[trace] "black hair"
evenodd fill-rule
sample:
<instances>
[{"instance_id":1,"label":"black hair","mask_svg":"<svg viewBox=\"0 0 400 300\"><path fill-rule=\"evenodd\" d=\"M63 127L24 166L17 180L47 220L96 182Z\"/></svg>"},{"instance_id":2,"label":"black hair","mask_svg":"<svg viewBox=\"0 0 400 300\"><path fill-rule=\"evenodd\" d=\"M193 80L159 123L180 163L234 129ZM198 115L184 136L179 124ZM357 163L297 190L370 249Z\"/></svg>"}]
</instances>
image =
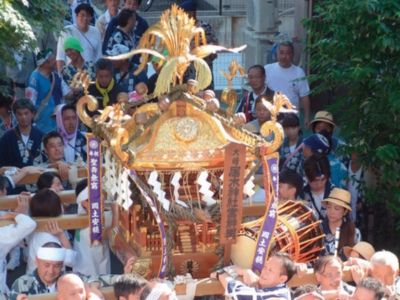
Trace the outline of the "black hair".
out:
<instances>
[{"instance_id":1,"label":"black hair","mask_svg":"<svg viewBox=\"0 0 400 300\"><path fill-rule=\"evenodd\" d=\"M146 279L139 275L134 273L130 273L128 274L124 274L118 277L115 282L113 286L114 292L116 299L119 299L119 297L124 297L128 300L129 295L132 294L140 293L141 290L147 283Z\"/></svg>"},{"instance_id":2,"label":"black hair","mask_svg":"<svg viewBox=\"0 0 400 300\"><path fill-rule=\"evenodd\" d=\"M42 141L44 148L46 148L48 143L49 139L53 138L57 138L57 137L61 139L62 143L63 141L63 139L60 133L56 131L51 131L47 133L43 136Z\"/></svg>"},{"instance_id":3,"label":"black hair","mask_svg":"<svg viewBox=\"0 0 400 300\"><path fill-rule=\"evenodd\" d=\"M135 12L131 9L127 9L127 8L121 10L117 17L119 27L125 27L128 23L129 19L136 16Z\"/></svg>"},{"instance_id":4,"label":"black hair","mask_svg":"<svg viewBox=\"0 0 400 300\"><path fill-rule=\"evenodd\" d=\"M314 181L317 177L321 177L323 174L328 181L331 177L331 173L329 161L325 154L314 154L313 155L306 159L303 165L304 172L309 181Z\"/></svg>"},{"instance_id":5,"label":"black hair","mask_svg":"<svg viewBox=\"0 0 400 300\"><path fill-rule=\"evenodd\" d=\"M77 183L75 190L75 195L78 196L88 185L88 180L89 179L85 178L81 180Z\"/></svg>"},{"instance_id":6,"label":"black hair","mask_svg":"<svg viewBox=\"0 0 400 300\"><path fill-rule=\"evenodd\" d=\"M74 11L76 15L83 10L89 14L93 17L94 13L94 11L93 7L89 4L85 3L82 3L80 4L76 7Z\"/></svg>"},{"instance_id":7,"label":"black hair","mask_svg":"<svg viewBox=\"0 0 400 300\"><path fill-rule=\"evenodd\" d=\"M142 1L143 0L139 0L137 1L139 6L141 5ZM126 0L124 0L124 5L126 2Z\"/></svg>"},{"instance_id":8,"label":"black hair","mask_svg":"<svg viewBox=\"0 0 400 300\"><path fill-rule=\"evenodd\" d=\"M314 273L318 273L322 274L325 270L326 266L330 263L335 260L339 262L341 266L342 270L343 268L343 263L339 256L327 255L321 257L317 260L314 263Z\"/></svg>"},{"instance_id":9,"label":"black hair","mask_svg":"<svg viewBox=\"0 0 400 300\"><path fill-rule=\"evenodd\" d=\"M270 258L275 257L282 261L283 266L280 272L280 275L284 275L287 276L287 281L286 279L285 283L289 281L293 276L297 272L295 263L294 262L288 253L284 252L274 252L270 257Z\"/></svg>"},{"instance_id":10,"label":"black hair","mask_svg":"<svg viewBox=\"0 0 400 300\"><path fill-rule=\"evenodd\" d=\"M18 109L29 109L33 114L35 110L35 107L32 102L29 98L21 98L19 99L18 99L13 103L12 108L14 115L15 115Z\"/></svg>"},{"instance_id":11,"label":"black hair","mask_svg":"<svg viewBox=\"0 0 400 300\"><path fill-rule=\"evenodd\" d=\"M99 58L95 64L95 69L96 75L98 71L103 70L107 70L111 72L112 75L114 73L114 69L112 61L108 59L104 58Z\"/></svg>"},{"instance_id":12,"label":"black hair","mask_svg":"<svg viewBox=\"0 0 400 300\"><path fill-rule=\"evenodd\" d=\"M291 169L283 169L279 174L279 182L284 184L288 184L291 187L295 188L296 192L295 196L296 198L297 199L301 192L303 187L303 180L302 176L295 171ZM291 199L294 200L296 200L295 199Z\"/></svg>"},{"instance_id":13,"label":"black hair","mask_svg":"<svg viewBox=\"0 0 400 300\"><path fill-rule=\"evenodd\" d=\"M290 127L296 127L300 126L300 121L298 116L294 113L286 113L282 121L282 126L283 128Z\"/></svg>"},{"instance_id":14,"label":"black hair","mask_svg":"<svg viewBox=\"0 0 400 300\"><path fill-rule=\"evenodd\" d=\"M256 64L257 65L252 65L250 68L249 66L248 73L253 69L259 69L262 76L266 75L265 69L262 65Z\"/></svg>"},{"instance_id":15,"label":"black hair","mask_svg":"<svg viewBox=\"0 0 400 300\"><path fill-rule=\"evenodd\" d=\"M279 43L278 50L278 52L281 46L290 47L292 51L293 55L295 53L294 46L292 42L288 41L284 41L284 42Z\"/></svg>"},{"instance_id":16,"label":"black hair","mask_svg":"<svg viewBox=\"0 0 400 300\"><path fill-rule=\"evenodd\" d=\"M68 103L70 104L67 104L63 105L61 109L61 113L62 113L67 110L70 109L74 111L76 114L76 108L74 104Z\"/></svg>"},{"instance_id":17,"label":"black hair","mask_svg":"<svg viewBox=\"0 0 400 300\"><path fill-rule=\"evenodd\" d=\"M60 198L52 189L44 188L36 193L32 198L30 202L30 212L32 217L59 217L62 213L62 204Z\"/></svg>"},{"instance_id":18,"label":"black hair","mask_svg":"<svg viewBox=\"0 0 400 300\"><path fill-rule=\"evenodd\" d=\"M61 179L59 175L55 173L51 172L43 172L39 177L37 182L37 186L38 190L41 190L45 188L51 188L54 178L58 177L57 178L61 181Z\"/></svg>"}]
</instances>

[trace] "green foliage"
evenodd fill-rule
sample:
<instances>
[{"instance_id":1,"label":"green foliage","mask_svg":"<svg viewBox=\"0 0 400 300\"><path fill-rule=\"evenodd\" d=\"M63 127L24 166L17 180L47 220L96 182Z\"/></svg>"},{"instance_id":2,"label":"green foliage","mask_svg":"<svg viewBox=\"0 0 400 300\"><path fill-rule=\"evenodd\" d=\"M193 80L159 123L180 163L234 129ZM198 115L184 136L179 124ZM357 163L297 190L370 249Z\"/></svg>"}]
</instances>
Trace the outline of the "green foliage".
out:
<instances>
[{"instance_id":1,"label":"green foliage","mask_svg":"<svg viewBox=\"0 0 400 300\"><path fill-rule=\"evenodd\" d=\"M368 166L376 174L376 185L368 187L368 192L367 198L372 202L386 204L396 216L400 216L400 61L400 2L383 0L321 0L315 5L313 17L302 21L309 33L308 50L311 56L310 64L313 74L310 79L315 81L315 88L312 92L317 93L327 89L335 91L340 87L346 89L346 96L337 97L335 103L330 109L340 113L341 125L341 132L351 144L348 149L349 153L357 150L364 165Z\"/></svg>"},{"instance_id":2,"label":"green foliage","mask_svg":"<svg viewBox=\"0 0 400 300\"><path fill-rule=\"evenodd\" d=\"M36 50L36 38L39 38L50 32L59 33L63 24L63 18L66 12L66 3L62 0L7 0L0 0L0 40L2 41L0 45L0 65L15 64L15 60L13 55L15 52Z\"/></svg>"}]
</instances>

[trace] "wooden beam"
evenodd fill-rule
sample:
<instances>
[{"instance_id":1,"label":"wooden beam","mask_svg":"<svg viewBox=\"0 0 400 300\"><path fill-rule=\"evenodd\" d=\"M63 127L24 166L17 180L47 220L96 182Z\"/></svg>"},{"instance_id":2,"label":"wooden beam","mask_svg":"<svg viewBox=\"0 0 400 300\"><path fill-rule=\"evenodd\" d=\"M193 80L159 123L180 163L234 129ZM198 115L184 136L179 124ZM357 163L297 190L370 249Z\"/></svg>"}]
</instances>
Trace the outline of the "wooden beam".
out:
<instances>
[{"instance_id":1,"label":"wooden beam","mask_svg":"<svg viewBox=\"0 0 400 300\"><path fill-rule=\"evenodd\" d=\"M224 289L218 280L214 280L207 278L203 279L199 279L197 282L195 296L220 295L224 294ZM309 269L306 275L300 278L296 275L289 281L288 286L293 287L301 286L307 284L317 284L313 270ZM53 294L33 295L29 295L29 299L46 300L57 300L56 294L54 292ZM108 287L106 288L102 288L101 290L104 295L106 300L116 300L112 287ZM177 295L186 295L186 284L180 284L175 286L175 290ZM343 281L347 282L352 281L351 273L349 267L345 267L343 272L344 274Z\"/></svg>"},{"instance_id":2,"label":"wooden beam","mask_svg":"<svg viewBox=\"0 0 400 300\"><path fill-rule=\"evenodd\" d=\"M36 174L32 174L28 175L21 180L17 185L32 184L36 184L39 177L41 173L34 173ZM78 176L79 178L83 178L87 177L87 169L85 168L78 168ZM54 168L49 168L51 169L46 169L45 173L46 172L58 173L58 169ZM61 177L62 181L67 180L68 180L68 176L64 176L66 177ZM102 174L104 174L104 167L102 170Z\"/></svg>"},{"instance_id":3,"label":"wooden beam","mask_svg":"<svg viewBox=\"0 0 400 300\"><path fill-rule=\"evenodd\" d=\"M0 199L0 210L4 210L15 209L17 206L17 199L18 195L9 195L7 196L1 196ZM68 204L76 203L76 199L75 192L74 190L65 190L67 191L62 191L58 193L62 203L70 203ZM33 194L32 194L31 198L35 195Z\"/></svg>"},{"instance_id":4,"label":"wooden beam","mask_svg":"<svg viewBox=\"0 0 400 300\"><path fill-rule=\"evenodd\" d=\"M45 225L50 221L57 221L60 228L64 230L83 228L89 227L89 219L88 215L66 214L68 215L63 215L59 217L50 217L32 218L36 221L37 225L35 232L41 232L45 231ZM15 224L14 220L0 220L0 227Z\"/></svg>"},{"instance_id":5,"label":"wooden beam","mask_svg":"<svg viewBox=\"0 0 400 300\"><path fill-rule=\"evenodd\" d=\"M242 217L259 216L263 216L265 213L266 207L266 203L264 202L260 203L256 202L251 205L249 204L251 203L244 203L242 209Z\"/></svg>"}]
</instances>

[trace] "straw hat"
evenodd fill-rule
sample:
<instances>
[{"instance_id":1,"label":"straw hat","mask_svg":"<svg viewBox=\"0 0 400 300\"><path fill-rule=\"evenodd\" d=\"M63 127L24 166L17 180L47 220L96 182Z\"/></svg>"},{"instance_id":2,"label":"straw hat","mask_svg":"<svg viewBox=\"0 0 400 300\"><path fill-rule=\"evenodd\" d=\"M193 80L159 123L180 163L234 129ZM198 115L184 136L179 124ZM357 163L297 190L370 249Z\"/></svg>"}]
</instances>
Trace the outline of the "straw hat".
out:
<instances>
[{"instance_id":1,"label":"straw hat","mask_svg":"<svg viewBox=\"0 0 400 300\"><path fill-rule=\"evenodd\" d=\"M350 193L346 190L338 188L334 188L329 195L328 198L327 198L320 202L324 205L325 205L329 202L330 202L343 207L347 209L351 212L352 210L350 205L351 201L351 197Z\"/></svg>"},{"instance_id":2,"label":"straw hat","mask_svg":"<svg viewBox=\"0 0 400 300\"><path fill-rule=\"evenodd\" d=\"M348 259L352 250L356 252L365 259L365 260L370 261L371 257L374 255L375 251L375 250L372 245L366 242L361 241L361 242L358 243L352 248L348 246L346 246L343 248L344 254Z\"/></svg>"},{"instance_id":3,"label":"straw hat","mask_svg":"<svg viewBox=\"0 0 400 300\"><path fill-rule=\"evenodd\" d=\"M317 112L314 119L310 122L309 126L312 128L313 128L313 123L320 122L325 122L330 124L333 126L333 130L335 129L336 125L333 121L333 117L332 114L326 111L320 111L318 112Z\"/></svg>"}]
</instances>

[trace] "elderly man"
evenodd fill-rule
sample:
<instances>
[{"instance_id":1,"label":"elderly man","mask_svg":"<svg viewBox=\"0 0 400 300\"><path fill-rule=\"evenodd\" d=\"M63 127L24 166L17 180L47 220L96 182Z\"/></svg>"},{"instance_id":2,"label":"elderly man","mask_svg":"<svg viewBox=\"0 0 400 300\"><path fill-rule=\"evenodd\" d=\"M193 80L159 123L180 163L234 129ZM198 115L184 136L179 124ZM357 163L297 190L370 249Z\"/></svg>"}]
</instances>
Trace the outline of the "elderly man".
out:
<instances>
[{"instance_id":1,"label":"elderly man","mask_svg":"<svg viewBox=\"0 0 400 300\"><path fill-rule=\"evenodd\" d=\"M237 266L232 266L218 270L218 271L211 273L210 278L219 280L225 289L225 295L231 297L235 300L241 300L254 298L269 299L279 298L280 299L291 299L290 291L287 287L286 284L296 272L296 265L287 253L283 252L275 252L270 257L264 266L259 277L252 271L248 269L244 269ZM233 279L238 275L243 277L243 283Z\"/></svg>"},{"instance_id":2,"label":"elderly man","mask_svg":"<svg viewBox=\"0 0 400 300\"><path fill-rule=\"evenodd\" d=\"M119 93L128 91L113 79L114 71L113 63L109 60L104 58L100 58L95 64L96 74L96 79L95 83L90 85L88 90L90 95L94 96L98 102L98 109L103 109L107 106L110 106L117 103L117 97Z\"/></svg>"},{"instance_id":3,"label":"elderly man","mask_svg":"<svg viewBox=\"0 0 400 300\"><path fill-rule=\"evenodd\" d=\"M114 60L112 61L114 68L114 80L130 93L135 90L136 85L141 82L147 84L148 78L146 73L143 69L138 75L134 75L134 73L138 68L137 64L135 64L132 60L128 59L124 59L122 60ZM129 53L129 48L121 44L115 44L111 50L107 50L107 54L110 56L116 56L122 54Z\"/></svg>"},{"instance_id":4,"label":"elderly man","mask_svg":"<svg viewBox=\"0 0 400 300\"><path fill-rule=\"evenodd\" d=\"M15 300L19 294L32 295L50 293L56 292L56 282L61 273L62 273L63 263L66 253L65 249L56 243L47 243L38 249L37 255L35 260L37 267L32 273L26 274L18 278L12 285L10 299Z\"/></svg>"},{"instance_id":5,"label":"elderly man","mask_svg":"<svg viewBox=\"0 0 400 300\"><path fill-rule=\"evenodd\" d=\"M88 284L83 281L82 278L75 274L71 273L69 274L65 274L59 277L57 284L58 291L57 298L59 300L88 300L105 299L101 293L98 289L92 287Z\"/></svg>"},{"instance_id":6,"label":"elderly man","mask_svg":"<svg viewBox=\"0 0 400 300\"><path fill-rule=\"evenodd\" d=\"M357 284L362 278L370 276L375 279L379 280L383 285L385 289L385 294L388 299L396 299L396 289L400 288L399 273L399 262L397 256L391 252L383 250L375 253L371 258L370 262L366 261L362 259L354 258L348 260L346 264L351 266L351 271L353 279Z\"/></svg>"},{"instance_id":7,"label":"elderly man","mask_svg":"<svg viewBox=\"0 0 400 300\"><path fill-rule=\"evenodd\" d=\"M385 290L382 283L378 280L371 278L362 278L358 283L354 294L353 295L351 299L354 300L380 300L384 297L385 293Z\"/></svg>"},{"instance_id":8,"label":"elderly man","mask_svg":"<svg viewBox=\"0 0 400 300\"><path fill-rule=\"evenodd\" d=\"M290 42L284 42L279 45L277 57L278 62L272 64L268 64L264 66L266 74L266 85L277 92L281 92L286 95L294 106L298 109L301 101L304 112L304 124L305 128L308 128L310 121L310 100L309 95L310 91L304 71L299 67L292 64L292 62L294 55L294 45Z\"/></svg>"},{"instance_id":9,"label":"elderly man","mask_svg":"<svg viewBox=\"0 0 400 300\"><path fill-rule=\"evenodd\" d=\"M243 112L246 116L246 122L250 122L256 118L255 111L255 101L260 95L264 95L267 97L268 101L272 102L275 92L267 87L265 84L266 76L265 69L260 65L252 65L248 70L248 83L252 90L251 92L246 94L240 101L236 109L236 113Z\"/></svg>"},{"instance_id":10,"label":"elderly man","mask_svg":"<svg viewBox=\"0 0 400 300\"><path fill-rule=\"evenodd\" d=\"M32 73L29 79L28 87L26 90L26 97L30 99L35 106L35 111L34 120L39 129L43 132L47 132L55 128L56 124L50 117L57 105L61 104L63 97L68 100L73 100L79 91L72 91L56 72L54 70L56 63L54 54L52 49L49 48L38 53L37 60L38 68Z\"/></svg>"},{"instance_id":11,"label":"elderly man","mask_svg":"<svg viewBox=\"0 0 400 300\"><path fill-rule=\"evenodd\" d=\"M38 249L36 260L37 269L35 269L32 273L26 274L16 279L12 286L10 298L12 300L16 300L19 294L22 298L22 296L54 293L58 291L57 281L60 276L64 274L63 270L63 264L66 254L66 250L56 243L50 242L52 243L47 243ZM97 277L92 277L80 274L79 274L84 282L86 282L90 285L91 291L97 292L101 287L108 287L113 285L118 276L110 274L101 275ZM133 268L132 263L132 259L129 259L124 268L124 273L131 273Z\"/></svg>"}]
</instances>

